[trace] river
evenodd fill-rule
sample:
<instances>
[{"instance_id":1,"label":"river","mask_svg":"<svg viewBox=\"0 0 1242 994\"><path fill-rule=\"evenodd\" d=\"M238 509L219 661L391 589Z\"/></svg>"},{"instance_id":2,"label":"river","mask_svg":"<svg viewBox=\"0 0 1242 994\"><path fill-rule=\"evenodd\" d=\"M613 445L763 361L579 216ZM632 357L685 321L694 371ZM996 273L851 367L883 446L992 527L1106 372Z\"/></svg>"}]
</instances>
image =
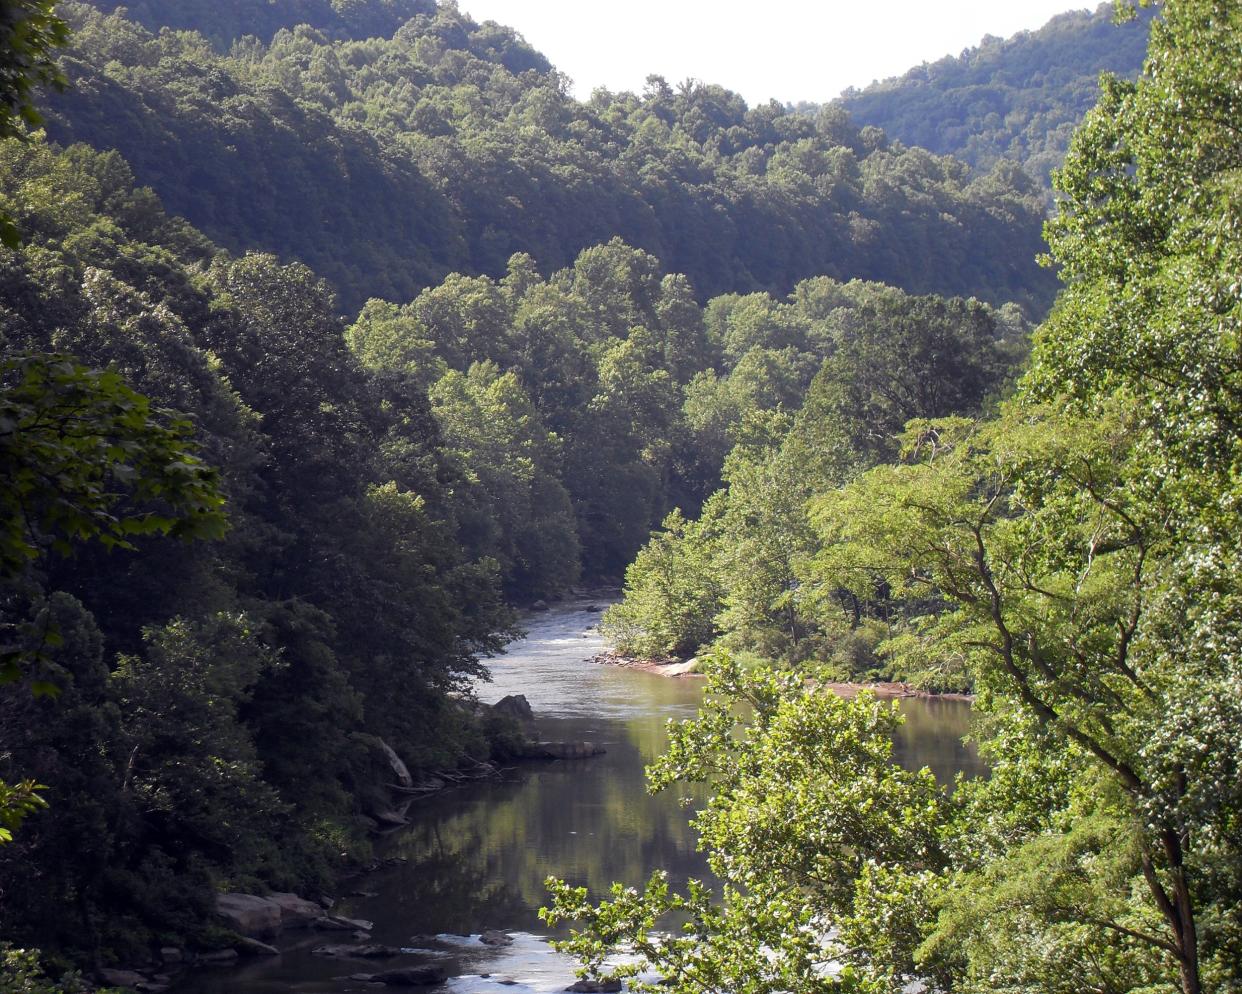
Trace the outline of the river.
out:
<instances>
[{"instance_id":1,"label":"river","mask_svg":"<svg viewBox=\"0 0 1242 994\"><path fill-rule=\"evenodd\" d=\"M354 893L341 899L334 912L376 922L371 941L410 950L398 959L375 962L329 959L310 954L313 946L349 940L320 933L287 933L280 957L252 960L241 968L199 972L176 988L186 994L320 994L384 990L347 977L351 974L434 961L448 968L450 994L492 994L561 991L573 978L573 962L551 951L536 910L545 902L544 879L553 874L602 894L613 880L639 886L655 868L665 867L675 887L691 877L710 877L687 823L688 812L673 793L651 796L644 789L643 768L663 751L666 721L694 715L702 684L695 678L673 679L590 662L605 646L596 629L600 614L586 601L556 607L527 621L528 635L491 663L492 681L478 686L479 699L491 703L509 694L525 694L536 714L540 739L587 740L604 745L607 754L587 760L526 764L497 781L476 783L430 796L411 809L412 826L390 835L377 850L392 865L349 884ZM978 772L979 760L960 742L969 725L969 705L951 701L905 700L901 703L907 719L897 743L898 761L910 767L929 766L941 779L960 771ZM486 929L501 929L516 937L512 947L484 947L476 936Z\"/></svg>"}]
</instances>

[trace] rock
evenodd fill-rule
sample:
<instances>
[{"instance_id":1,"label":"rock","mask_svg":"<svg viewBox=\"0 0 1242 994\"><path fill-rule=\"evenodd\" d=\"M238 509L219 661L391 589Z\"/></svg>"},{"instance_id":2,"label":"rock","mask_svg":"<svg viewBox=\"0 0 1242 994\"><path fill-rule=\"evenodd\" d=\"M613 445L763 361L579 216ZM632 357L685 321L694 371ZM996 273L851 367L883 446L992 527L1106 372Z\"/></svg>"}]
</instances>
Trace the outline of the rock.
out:
<instances>
[{"instance_id":1,"label":"rock","mask_svg":"<svg viewBox=\"0 0 1242 994\"><path fill-rule=\"evenodd\" d=\"M385 958L399 955L401 950L395 947L374 944L365 945L329 944L316 947L312 950L312 954L326 957L363 958Z\"/></svg>"},{"instance_id":2,"label":"rock","mask_svg":"<svg viewBox=\"0 0 1242 994\"><path fill-rule=\"evenodd\" d=\"M234 948L241 956L280 956L280 951L275 947L258 940L242 936L234 944Z\"/></svg>"},{"instance_id":3,"label":"rock","mask_svg":"<svg viewBox=\"0 0 1242 994\"><path fill-rule=\"evenodd\" d=\"M282 892L275 892L266 896L268 900L280 907L282 927L302 928L309 927L312 922L322 915L322 908L314 902L292 893Z\"/></svg>"},{"instance_id":4,"label":"rock","mask_svg":"<svg viewBox=\"0 0 1242 994\"><path fill-rule=\"evenodd\" d=\"M171 989L171 984L164 982L146 981L135 985L135 989L141 994L164 994Z\"/></svg>"},{"instance_id":5,"label":"rock","mask_svg":"<svg viewBox=\"0 0 1242 994\"><path fill-rule=\"evenodd\" d=\"M178 964L184 962L185 958L184 950L178 947L173 947L161 947L160 951L160 956L163 963L168 964Z\"/></svg>"},{"instance_id":6,"label":"rock","mask_svg":"<svg viewBox=\"0 0 1242 994\"><path fill-rule=\"evenodd\" d=\"M371 817L382 827L396 827L408 825L410 821L405 817L394 810L380 810L371 812Z\"/></svg>"},{"instance_id":7,"label":"rock","mask_svg":"<svg viewBox=\"0 0 1242 994\"><path fill-rule=\"evenodd\" d=\"M369 941L371 937L371 932L358 930L351 933L351 937L357 942L364 943Z\"/></svg>"},{"instance_id":8,"label":"rock","mask_svg":"<svg viewBox=\"0 0 1242 994\"><path fill-rule=\"evenodd\" d=\"M622 990L622 983L619 979L605 980L592 980L582 979L564 989L567 992L574 992L574 994L613 994Z\"/></svg>"},{"instance_id":9,"label":"rock","mask_svg":"<svg viewBox=\"0 0 1242 994\"><path fill-rule=\"evenodd\" d=\"M378 892L361 890L351 891L349 896L363 898L373 898L378 896Z\"/></svg>"},{"instance_id":10,"label":"rock","mask_svg":"<svg viewBox=\"0 0 1242 994\"><path fill-rule=\"evenodd\" d=\"M531 606L532 611L540 612L547 611L549 608L547 602L541 599L535 601Z\"/></svg>"},{"instance_id":11,"label":"rock","mask_svg":"<svg viewBox=\"0 0 1242 994\"><path fill-rule=\"evenodd\" d=\"M366 920L345 918L340 916L325 915L314 920L311 927L319 930L340 931L357 931L370 932L374 927L374 923Z\"/></svg>"},{"instance_id":12,"label":"rock","mask_svg":"<svg viewBox=\"0 0 1242 994\"><path fill-rule=\"evenodd\" d=\"M533 710L524 694L508 695L491 706L494 713L506 716L522 722L529 722L534 720Z\"/></svg>"},{"instance_id":13,"label":"rock","mask_svg":"<svg viewBox=\"0 0 1242 994\"><path fill-rule=\"evenodd\" d=\"M664 676L675 677L699 673L700 661L698 657L692 657L684 662L663 664L652 670Z\"/></svg>"},{"instance_id":14,"label":"rock","mask_svg":"<svg viewBox=\"0 0 1242 994\"><path fill-rule=\"evenodd\" d=\"M236 962L240 956L234 948L201 953L195 958L195 964L203 966L229 966Z\"/></svg>"},{"instance_id":15,"label":"rock","mask_svg":"<svg viewBox=\"0 0 1242 994\"><path fill-rule=\"evenodd\" d=\"M508 986L515 986L519 983L515 978L507 976L496 978L493 981L499 985Z\"/></svg>"},{"instance_id":16,"label":"rock","mask_svg":"<svg viewBox=\"0 0 1242 994\"><path fill-rule=\"evenodd\" d=\"M282 921L282 908L271 900L253 895L236 893L217 894L216 905L217 914L226 919L235 932L251 938L265 939L273 936L279 931Z\"/></svg>"},{"instance_id":17,"label":"rock","mask_svg":"<svg viewBox=\"0 0 1242 994\"><path fill-rule=\"evenodd\" d=\"M603 609L599 605L593 604L588 604L585 609L588 612L595 613L600 613Z\"/></svg>"},{"instance_id":18,"label":"rock","mask_svg":"<svg viewBox=\"0 0 1242 994\"><path fill-rule=\"evenodd\" d=\"M514 940L510 935L501 931L492 929L483 930L479 940L485 945L492 946L508 946L512 944Z\"/></svg>"},{"instance_id":19,"label":"rock","mask_svg":"<svg viewBox=\"0 0 1242 994\"><path fill-rule=\"evenodd\" d=\"M447 979L447 972L440 966L415 966L401 968L370 975L369 981L373 983L379 983L391 986L428 986L444 983Z\"/></svg>"},{"instance_id":20,"label":"rock","mask_svg":"<svg viewBox=\"0 0 1242 994\"><path fill-rule=\"evenodd\" d=\"M590 742L580 741L578 742L535 742L526 744L522 751L521 758L562 760L569 759L581 759L603 754L606 750Z\"/></svg>"},{"instance_id":21,"label":"rock","mask_svg":"<svg viewBox=\"0 0 1242 994\"><path fill-rule=\"evenodd\" d=\"M119 987L135 987L139 984L146 983L149 979L144 975L135 971L116 969L101 969L98 974L101 981L108 986Z\"/></svg>"},{"instance_id":22,"label":"rock","mask_svg":"<svg viewBox=\"0 0 1242 994\"><path fill-rule=\"evenodd\" d=\"M381 739L376 739L378 746L383 753L399 785L408 788L413 786L413 779L406 765L392 748Z\"/></svg>"},{"instance_id":23,"label":"rock","mask_svg":"<svg viewBox=\"0 0 1242 994\"><path fill-rule=\"evenodd\" d=\"M318 898L317 901L320 906L325 909L330 910L334 907L336 902L335 899L325 895Z\"/></svg>"}]
</instances>

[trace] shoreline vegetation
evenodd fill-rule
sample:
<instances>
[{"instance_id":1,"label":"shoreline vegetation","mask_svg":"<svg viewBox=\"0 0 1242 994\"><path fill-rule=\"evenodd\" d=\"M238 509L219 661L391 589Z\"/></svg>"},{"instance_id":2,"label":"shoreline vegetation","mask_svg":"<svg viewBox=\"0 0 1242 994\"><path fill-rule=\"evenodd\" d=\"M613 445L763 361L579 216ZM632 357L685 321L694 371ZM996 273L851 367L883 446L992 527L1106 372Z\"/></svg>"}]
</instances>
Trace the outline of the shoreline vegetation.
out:
<instances>
[{"instance_id":1,"label":"shoreline vegetation","mask_svg":"<svg viewBox=\"0 0 1242 994\"><path fill-rule=\"evenodd\" d=\"M921 699L959 701L973 703L976 696L968 693L926 690L908 682L892 681L829 681L822 684L823 688L840 697L853 698L861 692L869 692L880 698L891 699ZM705 677L699 657L682 660L674 658L640 658L609 650L591 658L593 663L635 670L667 678Z\"/></svg>"}]
</instances>

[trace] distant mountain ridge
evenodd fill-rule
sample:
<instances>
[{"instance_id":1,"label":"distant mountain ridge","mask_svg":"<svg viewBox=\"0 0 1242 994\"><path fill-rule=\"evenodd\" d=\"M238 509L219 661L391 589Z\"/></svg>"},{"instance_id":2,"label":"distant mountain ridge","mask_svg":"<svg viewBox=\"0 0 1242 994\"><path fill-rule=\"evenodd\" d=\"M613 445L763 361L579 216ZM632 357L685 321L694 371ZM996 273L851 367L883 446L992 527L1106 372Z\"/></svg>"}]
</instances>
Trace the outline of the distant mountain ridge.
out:
<instances>
[{"instance_id":1,"label":"distant mountain ridge","mask_svg":"<svg viewBox=\"0 0 1242 994\"><path fill-rule=\"evenodd\" d=\"M958 161L889 143L876 129L859 131L840 108L807 117L774 103L751 108L723 87L689 82L674 87L654 76L643 94L598 92L586 103L572 99L565 80L511 28L474 21L450 3L405 21L390 36L342 37L338 14L391 16L394 3L317 4L325 28L303 25L223 44L211 42L274 12L266 3L138 5L126 16L101 14L114 0L62 4L76 32L64 62L71 90L49 100L48 133L56 141L117 149L167 206L233 252L254 248L309 263L339 289L343 310L354 311L370 296L403 301L452 272L502 276L512 254L528 252L549 272L566 267L585 248L619 237L688 276L701 300L730 291L788 293L798 281L812 276L883 281L911 292L974 296L998 304L1015 299L1039 314L1052 300L1056 276L1037 266L1044 210L1036 187L1013 174L975 175ZM175 21L210 33L150 32ZM288 18L301 8L287 0L274 8Z\"/></svg>"},{"instance_id":2,"label":"distant mountain ridge","mask_svg":"<svg viewBox=\"0 0 1242 994\"><path fill-rule=\"evenodd\" d=\"M834 104L847 110L859 125L880 127L892 138L942 154L954 155L979 170L991 169L1001 158L1018 163L1038 182L1047 185L1050 171L1061 164L1073 129L1097 100L1099 74L1107 71L1132 79L1141 68L1154 7L1140 9L1136 18L1125 24L1114 23L1111 1L1090 12L1083 10L1058 15L1041 28L1002 39L991 36L959 55L914 67L903 75L844 93Z\"/></svg>"}]
</instances>

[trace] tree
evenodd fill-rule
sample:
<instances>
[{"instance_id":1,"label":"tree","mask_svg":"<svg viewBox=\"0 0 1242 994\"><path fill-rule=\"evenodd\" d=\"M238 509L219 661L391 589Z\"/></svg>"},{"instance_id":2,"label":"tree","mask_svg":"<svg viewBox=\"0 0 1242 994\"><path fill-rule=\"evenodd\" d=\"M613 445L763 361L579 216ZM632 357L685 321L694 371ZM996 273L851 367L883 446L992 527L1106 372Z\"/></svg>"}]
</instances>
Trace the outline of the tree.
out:
<instances>
[{"instance_id":1,"label":"tree","mask_svg":"<svg viewBox=\"0 0 1242 994\"><path fill-rule=\"evenodd\" d=\"M807 582L869 594L878 583L923 605L909 632L889 645L895 654L963 660L975 677L980 742L993 773L920 810L937 848L895 854L867 836L843 852L824 844L903 794L896 783L850 804L829 796L788 839L796 866L814 868L814 877L780 903L761 866L786 850L754 843L770 822L767 798L816 796L819 772L800 760L799 744L732 736L733 712L713 707L693 735L679 736L656 778L723 779L701 824L727 884L746 870L747 895L725 891L723 905L708 904L699 888L676 900L657 888L591 909L582 894L559 888L555 912L588 918L573 948L597 966L604 949L627 940L680 991L731 986L739 959L719 942L724 936L770 954L734 982L747 990L898 990L915 975L933 989L971 992L1168 991L1226 993L1242 984L1242 767L1242 558L1237 539L1237 508L1242 505L1242 311L1237 80L1242 77L1242 10L1226 0L1168 0L1153 27L1147 64L1136 84L1106 79L1100 103L1076 137L1058 183L1065 197L1047 233L1067 286L1052 317L1037 334L1029 372L992 422L936 417L909 422L896 464L881 465L811 502L818 547ZM691 910L694 960L680 938L651 942L655 913L673 905ZM853 968L848 975L778 972L808 943L814 956L830 952ZM799 682L780 690L774 712L813 716L821 695ZM850 881L853 903L817 903L816 883ZM839 720L814 730L829 764L839 753ZM892 833L906 827L903 808L882 818ZM719 767L699 762L721 749L737 750ZM734 789L745 776L764 782L764 792ZM880 854L875 871L862 864L869 846ZM797 825L799 808L781 809Z\"/></svg>"},{"instance_id":2,"label":"tree","mask_svg":"<svg viewBox=\"0 0 1242 994\"><path fill-rule=\"evenodd\" d=\"M194 455L190 423L165 410L153 409L149 401L126 386L115 372L88 369L62 355L30 355L0 363L0 477L3 484L0 500L0 577L16 577L49 546L66 555L74 542L97 541L109 547L132 548L131 538L157 533L188 538L219 536L226 526L216 472Z\"/></svg>"},{"instance_id":3,"label":"tree","mask_svg":"<svg viewBox=\"0 0 1242 994\"><path fill-rule=\"evenodd\" d=\"M0 7L0 139L23 136L27 127L36 127L43 121L35 103L35 89L40 86L64 87L66 81L54 58L54 50L68 43L69 28L54 12L55 0L6 0ZM0 242L11 249L21 242L18 229L6 212L0 212Z\"/></svg>"}]
</instances>

